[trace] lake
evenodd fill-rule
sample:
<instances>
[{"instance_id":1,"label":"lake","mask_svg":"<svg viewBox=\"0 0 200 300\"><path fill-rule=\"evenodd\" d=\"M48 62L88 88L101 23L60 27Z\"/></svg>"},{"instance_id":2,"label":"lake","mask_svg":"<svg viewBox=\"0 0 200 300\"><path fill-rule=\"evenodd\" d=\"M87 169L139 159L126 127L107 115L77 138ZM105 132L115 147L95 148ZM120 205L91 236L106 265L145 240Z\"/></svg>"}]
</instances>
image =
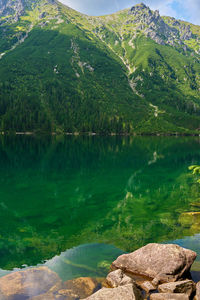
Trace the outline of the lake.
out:
<instances>
[{"instance_id":1,"label":"lake","mask_svg":"<svg viewBox=\"0 0 200 300\"><path fill-rule=\"evenodd\" d=\"M50 137L22 136L0 136L0 277L12 271L33 266L46 265L58 273L63 280L84 276L98 277L105 276L108 271L110 263L120 254L132 251L150 242L176 243L182 246L196 251L200 255L200 217L189 212L200 212L200 186L196 182L196 178L189 173L188 166L200 163L200 139L196 137L141 137L59 136ZM193 271L200 271L200 258L193 264Z\"/></svg>"}]
</instances>

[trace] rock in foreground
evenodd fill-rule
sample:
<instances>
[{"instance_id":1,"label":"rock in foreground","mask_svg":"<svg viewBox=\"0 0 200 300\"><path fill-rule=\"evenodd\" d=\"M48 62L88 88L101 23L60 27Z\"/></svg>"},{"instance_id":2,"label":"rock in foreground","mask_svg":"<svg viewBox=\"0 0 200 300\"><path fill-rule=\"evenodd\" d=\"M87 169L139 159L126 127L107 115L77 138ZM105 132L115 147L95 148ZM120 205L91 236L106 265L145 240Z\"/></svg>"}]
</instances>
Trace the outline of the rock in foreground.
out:
<instances>
[{"instance_id":1,"label":"rock in foreground","mask_svg":"<svg viewBox=\"0 0 200 300\"><path fill-rule=\"evenodd\" d=\"M196 295L194 299L196 300L200 300L200 282L198 282L196 286Z\"/></svg>"},{"instance_id":2,"label":"rock in foreground","mask_svg":"<svg viewBox=\"0 0 200 300\"><path fill-rule=\"evenodd\" d=\"M114 271L108 274L107 279L106 277L107 282L110 287L115 288L119 286L121 286L129 284L133 284L133 280L122 272L123 271L119 269L119 270Z\"/></svg>"},{"instance_id":3,"label":"rock in foreground","mask_svg":"<svg viewBox=\"0 0 200 300\"><path fill-rule=\"evenodd\" d=\"M119 256L112 264L111 268L114 270L119 269L124 271L154 279L154 283L176 281L189 271L192 264L196 258L197 254L191 250L185 249L177 245L171 244L159 244L153 243L145 246L139 249L132 253Z\"/></svg>"},{"instance_id":4,"label":"rock in foreground","mask_svg":"<svg viewBox=\"0 0 200 300\"><path fill-rule=\"evenodd\" d=\"M181 293L180 294L166 293L162 293L160 294L153 294L150 296L150 300L189 300L189 296Z\"/></svg>"},{"instance_id":5,"label":"rock in foreground","mask_svg":"<svg viewBox=\"0 0 200 300\"><path fill-rule=\"evenodd\" d=\"M116 287L118 288L114 288L108 289L110 288L104 288L100 290L91 296L85 299L86 300L142 300L143 298L140 292L136 287L131 284L127 284L129 285L122 286Z\"/></svg>"},{"instance_id":6,"label":"rock in foreground","mask_svg":"<svg viewBox=\"0 0 200 300\"><path fill-rule=\"evenodd\" d=\"M112 265L112 268L116 270L109 273L106 279L94 278L85 277L69 280L64 283L57 274L46 267L32 268L12 273L0 278L0 300L76 300L80 299L91 300L140 300L144 299L157 300L187 300L191 299L200 300L200 283L195 284L191 279L183 280L183 275L189 275L188 272L196 256L195 252L180 247L176 245L170 245L150 244L132 253L120 256ZM194 297L196 291L196 296Z\"/></svg>"},{"instance_id":7,"label":"rock in foreground","mask_svg":"<svg viewBox=\"0 0 200 300\"><path fill-rule=\"evenodd\" d=\"M158 287L159 292L164 293L182 293L186 294L190 296L195 290L195 285L193 281L191 280L183 280L185 281L180 281L168 283L163 284Z\"/></svg>"}]
</instances>

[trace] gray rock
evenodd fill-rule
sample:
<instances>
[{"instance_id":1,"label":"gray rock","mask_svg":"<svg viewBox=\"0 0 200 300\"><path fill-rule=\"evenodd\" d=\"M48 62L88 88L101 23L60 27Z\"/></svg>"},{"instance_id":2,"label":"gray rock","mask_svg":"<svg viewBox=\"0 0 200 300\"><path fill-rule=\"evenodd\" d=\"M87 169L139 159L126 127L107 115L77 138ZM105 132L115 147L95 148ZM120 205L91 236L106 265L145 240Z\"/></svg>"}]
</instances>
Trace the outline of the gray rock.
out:
<instances>
[{"instance_id":1,"label":"gray rock","mask_svg":"<svg viewBox=\"0 0 200 300\"><path fill-rule=\"evenodd\" d=\"M100 290L94 294L84 300L142 300L143 298L139 290L135 288L136 287L131 284L127 284L129 285L121 286L120 286L116 288L104 288Z\"/></svg>"},{"instance_id":2,"label":"gray rock","mask_svg":"<svg viewBox=\"0 0 200 300\"><path fill-rule=\"evenodd\" d=\"M44 12L40 14L39 19L42 19L46 17L48 15L46 14L48 13Z\"/></svg>"},{"instance_id":3,"label":"gray rock","mask_svg":"<svg viewBox=\"0 0 200 300\"><path fill-rule=\"evenodd\" d=\"M172 282L163 284L158 287L159 292L164 293L182 293L186 294L190 296L195 290L195 285L193 281L191 280L183 280L185 281Z\"/></svg>"},{"instance_id":4,"label":"gray rock","mask_svg":"<svg viewBox=\"0 0 200 300\"><path fill-rule=\"evenodd\" d=\"M166 293L161 294L163 293L159 294L153 294L150 296L150 300L189 300L189 296L185 294L181 294L180 292L180 294Z\"/></svg>"},{"instance_id":5,"label":"gray rock","mask_svg":"<svg viewBox=\"0 0 200 300\"><path fill-rule=\"evenodd\" d=\"M133 279L132 279L128 276L123 273L121 269L114 271L108 274L107 278L106 279L108 284L113 288L120 286L129 284L133 284L134 283Z\"/></svg>"},{"instance_id":6,"label":"gray rock","mask_svg":"<svg viewBox=\"0 0 200 300\"><path fill-rule=\"evenodd\" d=\"M188 40L192 38L193 36L192 32L189 25L182 24L180 28L180 38L183 40Z\"/></svg>"},{"instance_id":7,"label":"gray rock","mask_svg":"<svg viewBox=\"0 0 200 300\"><path fill-rule=\"evenodd\" d=\"M132 16L127 20L127 24L134 23L138 26L136 28L144 33L148 37L155 41L157 43L161 45L170 45L176 47L177 43L180 43L180 45L184 45L183 41L190 40L193 36L191 29L189 25L182 24L178 21L173 18L169 18L169 22L164 21L160 14L158 10L152 11L150 8L143 4L139 4L141 5L136 5L131 8L128 13L128 16Z\"/></svg>"},{"instance_id":8,"label":"gray rock","mask_svg":"<svg viewBox=\"0 0 200 300\"><path fill-rule=\"evenodd\" d=\"M5 16L12 15L15 22L18 21L19 17L23 14L24 10L24 4L22 0L14 0L16 1L8 0L4 0L0 1L0 14L1 16Z\"/></svg>"},{"instance_id":9,"label":"gray rock","mask_svg":"<svg viewBox=\"0 0 200 300\"><path fill-rule=\"evenodd\" d=\"M136 5L131 8L129 12L129 14L134 14L138 12L139 11L141 11L145 9L149 9L148 8L144 3L139 4L141 5Z\"/></svg>"},{"instance_id":10,"label":"gray rock","mask_svg":"<svg viewBox=\"0 0 200 300\"><path fill-rule=\"evenodd\" d=\"M148 277L154 279L153 284L160 282L168 282L175 281L183 276L185 272L189 271L189 270L197 255L196 253L190 250L185 249L177 245L171 244L170 245L164 244L149 244L132 253L119 256L112 264L112 270L121 269L125 272L129 272L135 274Z\"/></svg>"}]
</instances>

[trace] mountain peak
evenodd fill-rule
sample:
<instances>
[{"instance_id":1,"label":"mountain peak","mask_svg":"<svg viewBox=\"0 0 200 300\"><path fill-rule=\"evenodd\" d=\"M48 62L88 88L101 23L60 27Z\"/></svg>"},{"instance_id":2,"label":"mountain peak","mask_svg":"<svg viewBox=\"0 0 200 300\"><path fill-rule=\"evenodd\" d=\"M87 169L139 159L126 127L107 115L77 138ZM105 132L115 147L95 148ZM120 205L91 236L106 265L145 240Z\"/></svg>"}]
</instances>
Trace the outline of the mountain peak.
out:
<instances>
[{"instance_id":1,"label":"mountain peak","mask_svg":"<svg viewBox=\"0 0 200 300\"><path fill-rule=\"evenodd\" d=\"M200 40L199 27L167 17L161 17L158 11L154 11L142 3L135 6L128 10L124 10L115 14L97 17L91 17L67 8L56 1L46 0L0 0L0 11L8 16L0 18L0 121L0 131L6 131L10 130L23 131L45 130L63 132L131 133L174 132L186 132L200 127L200 101L199 97L200 85L199 75L200 71Z\"/></svg>"},{"instance_id":2,"label":"mountain peak","mask_svg":"<svg viewBox=\"0 0 200 300\"><path fill-rule=\"evenodd\" d=\"M0 16L6 17L10 16L13 21L18 21L19 17L24 14L27 9L29 10L36 6L39 3L43 1L41 0L33 0L35 1L29 0L1 0L0 3ZM55 3L55 0L47 0L45 1L51 4Z\"/></svg>"},{"instance_id":3,"label":"mountain peak","mask_svg":"<svg viewBox=\"0 0 200 300\"><path fill-rule=\"evenodd\" d=\"M150 7L146 6L142 1L141 3L134 5L137 7L141 7L143 9L148 8Z\"/></svg>"},{"instance_id":4,"label":"mountain peak","mask_svg":"<svg viewBox=\"0 0 200 300\"><path fill-rule=\"evenodd\" d=\"M145 10L150 10L150 8L143 3L139 3L141 4L137 4L132 7L131 6L130 12L137 12Z\"/></svg>"},{"instance_id":5,"label":"mountain peak","mask_svg":"<svg viewBox=\"0 0 200 300\"><path fill-rule=\"evenodd\" d=\"M16 1L8 0L4 0L0 1L0 16L4 16L15 15L15 20L17 20L19 15L21 15L23 13L24 9L24 1L22 0L14 0Z\"/></svg>"},{"instance_id":6,"label":"mountain peak","mask_svg":"<svg viewBox=\"0 0 200 300\"><path fill-rule=\"evenodd\" d=\"M191 39L193 35L191 29L190 31L190 26L186 26L177 21L171 22L166 21L160 14L158 10L153 11L147 6L143 3L133 6L128 12L128 17L127 24L131 23L135 25L137 30L141 32L147 37L153 39L157 43L162 45L166 45L166 44L180 48L181 47L185 52L187 49L187 45L185 45L183 41Z\"/></svg>"}]
</instances>

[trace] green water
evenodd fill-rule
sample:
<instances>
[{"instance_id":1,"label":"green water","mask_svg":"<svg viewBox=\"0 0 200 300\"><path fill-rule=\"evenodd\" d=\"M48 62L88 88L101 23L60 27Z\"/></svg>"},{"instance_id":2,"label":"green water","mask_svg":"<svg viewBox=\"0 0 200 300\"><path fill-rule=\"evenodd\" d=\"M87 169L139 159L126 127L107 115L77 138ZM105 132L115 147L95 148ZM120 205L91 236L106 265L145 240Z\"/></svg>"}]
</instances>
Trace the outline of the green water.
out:
<instances>
[{"instance_id":1,"label":"green water","mask_svg":"<svg viewBox=\"0 0 200 300\"><path fill-rule=\"evenodd\" d=\"M110 263L119 255L124 252L132 251L150 242L175 242L195 250L200 254L200 219L193 219L185 222L181 214L185 212L200 211L198 204L200 196L200 187L188 171L188 166L200 162L200 138L166 137L47 137L20 136L11 137L0 137L0 275L4 275L8 271L19 268L45 264L57 272L65 280L80 276L105 276ZM197 261L195 269L199 266Z\"/></svg>"}]
</instances>

